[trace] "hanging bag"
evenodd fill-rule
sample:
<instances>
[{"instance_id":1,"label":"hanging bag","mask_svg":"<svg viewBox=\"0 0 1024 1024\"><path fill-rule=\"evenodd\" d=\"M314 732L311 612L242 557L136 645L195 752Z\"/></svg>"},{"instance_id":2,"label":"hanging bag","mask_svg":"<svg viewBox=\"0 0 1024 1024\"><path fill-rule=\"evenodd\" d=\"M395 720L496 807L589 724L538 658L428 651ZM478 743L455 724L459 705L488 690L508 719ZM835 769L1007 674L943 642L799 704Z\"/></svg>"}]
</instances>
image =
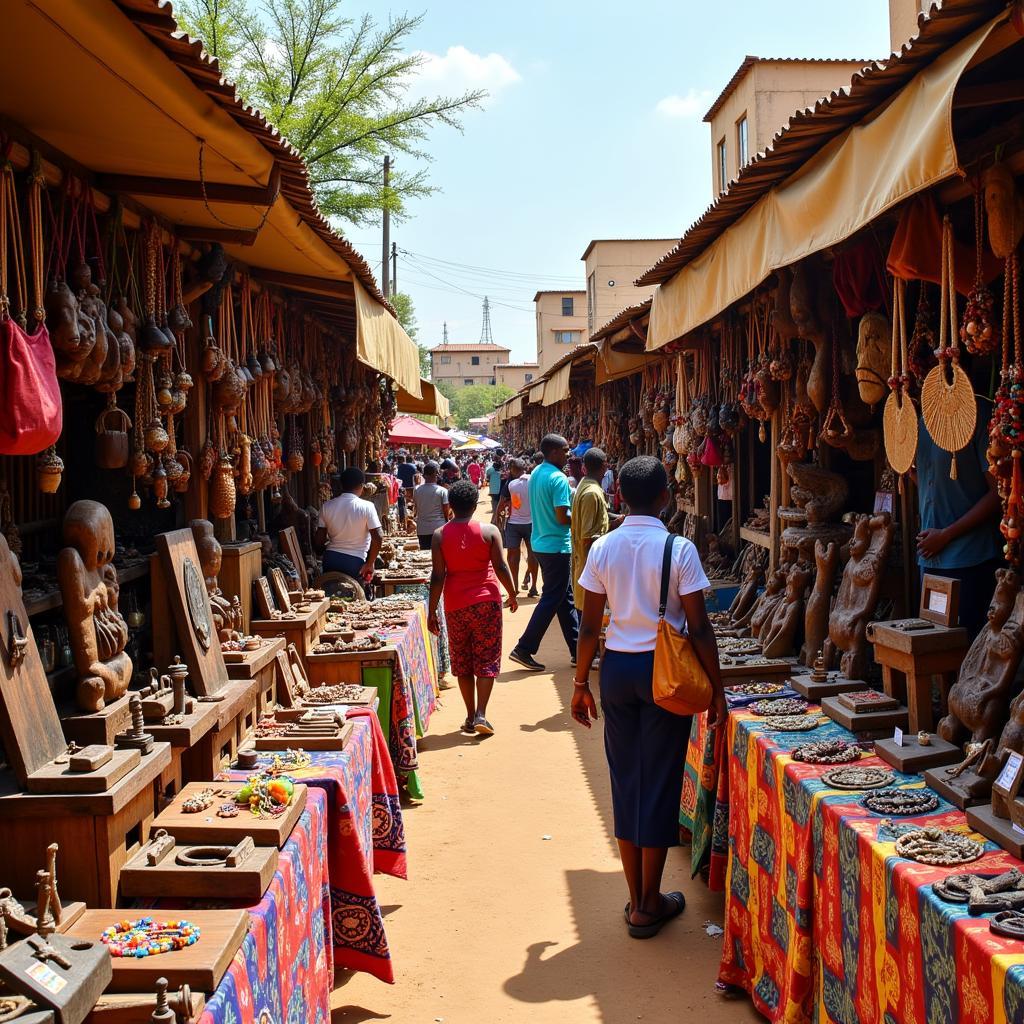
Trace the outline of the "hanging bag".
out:
<instances>
[{"instance_id":1,"label":"hanging bag","mask_svg":"<svg viewBox=\"0 0 1024 1024\"><path fill-rule=\"evenodd\" d=\"M659 608L653 672L653 699L658 706L676 715L685 716L705 711L711 706L713 694L711 682L688 638L677 630L665 617L671 573L675 535L670 533L666 538L662 567Z\"/></svg>"},{"instance_id":2,"label":"hanging bag","mask_svg":"<svg viewBox=\"0 0 1024 1024\"><path fill-rule=\"evenodd\" d=\"M0 176L0 455L35 455L55 444L62 430L62 407L54 354L45 323L43 303L41 180L34 172L29 184L28 202L33 283L33 309L28 311L22 241L13 169L6 161ZM30 316L36 320L36 331L32 335L10 315L7 281L8 243L13 256L19 311L26 325Z\"/></svg>"}]
</instances>

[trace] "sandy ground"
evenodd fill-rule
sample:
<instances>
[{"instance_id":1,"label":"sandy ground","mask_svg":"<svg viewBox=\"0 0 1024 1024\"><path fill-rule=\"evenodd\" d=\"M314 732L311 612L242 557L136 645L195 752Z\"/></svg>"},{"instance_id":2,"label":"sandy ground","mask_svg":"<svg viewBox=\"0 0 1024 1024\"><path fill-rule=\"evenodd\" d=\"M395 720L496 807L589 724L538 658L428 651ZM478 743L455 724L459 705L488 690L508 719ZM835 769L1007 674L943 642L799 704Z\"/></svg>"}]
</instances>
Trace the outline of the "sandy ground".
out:
<instances>
[{"instance_id":1,"label":"sandy ground","mask_svg":"<svg viewBox=\"0 0 1024 1024\"><path fill-rule=\"evenodd\" d=\"M599 721L589 733L573 723L567 713L573 678L564 642L554 621L537 657L549 670L532 675L506 660L487 713L497 732L489 739L465 738L457 731L466 714L457 689L446 690L419 749L425 801L404 810L409 854L409 881L377 875L377 888L395 964L396 985L386 986L367 975L339 971L332 999L332 1024L387 1020L400 1023L496 1024L523 1022L568 1024L679 1021L748 1022L762 1019L746 1001L726 1001L713 992L721 940L706 935L705 924L722 922L722 898L689 876L689 850L670 850L664 888L684 890L689 901L684 915L651 941L629 939L621 912L627 897L613 840L609 786ZM505 611L504 651L512 650L536 600L525 600L516 614Z\"/></svg>"}]
</instances>

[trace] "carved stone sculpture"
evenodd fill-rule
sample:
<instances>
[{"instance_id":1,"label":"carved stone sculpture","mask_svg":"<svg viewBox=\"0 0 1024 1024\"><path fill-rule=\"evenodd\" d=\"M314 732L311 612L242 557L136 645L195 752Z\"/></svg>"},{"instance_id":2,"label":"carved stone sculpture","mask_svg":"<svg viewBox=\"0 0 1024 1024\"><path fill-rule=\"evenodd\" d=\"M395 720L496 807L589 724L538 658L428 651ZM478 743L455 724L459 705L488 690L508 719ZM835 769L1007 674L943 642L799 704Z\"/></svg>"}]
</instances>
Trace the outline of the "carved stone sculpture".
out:
<instances>
[{"instance_id":1,"label":"carved stone sculpture","mask_svg":"<svg viewBox=\"0 0 1024 1024\"><path fill-rule=\"evenodd\" d=\"M194 520L190 523L213 614L213 624L221 643L239 638L243 624L242 610L238 596L228 599L219 588L218 578L222 562L222 548L214 533L213 524L207 520Z\"/></svg>"},{"instance_id":2,"label":"carved stone sculpture","mask_svg":"<svg viewBox=\"0 0 1024 1024\"><path fill-rule=\"evenodd\" d=\"M840 670L842 675L851 679L864 679L870 663L870 650L866 637L866 626L876 608L884 569L892 541L894 530L890 515L884 513L873 516L863 515L857 518L849 548L850 557L845 567L829 623L829 637L824 646L825 663L832 665L837 654L841 651Z\"/></svg>"},{"instance_id":3,"label":"carved stone sculpture","mask_svg":"<svg viewBox=\"0 0 1024 1024\"><path fill-rule=\"evenodd\" d=\"M784 597L786 585L786 572L780 568L775 571L768 579L765 589L754 608L749 621L750 635L759 639L767 624L771 621L777 607Z\"/></svg>"},{"instance_id":4,"label":"carved stone sculpture","mask_svg":"<svg viewBox=\"0 0 1024 1024\"><path fill-rule=\"evenodd\" d=\"M830 606L836 571L839 563L839 545L835 542L831 542L826 545L819 541L815 545L816 574L812 591L807 601L804 622L805 639L800 655L800 662L811 668L823 647L828 634Z\"/></svg>"},{"instance_id":5,"label":"carved stone sculpture","mask_svg":"<svg viewBox=\"0 0 1024 1024\"><path fill-rule=\"evenodd\" d=\"M128 627L118 608L118 589L117 573L111 562L114 552L114 529L109 510L95 501L81 500L73 503L66 513L63 526L63 538L66 545L57 556L57 572L75 665L78 671L77 702L82 711L95 712L124 694L132 677L132 661L124 651L128 638Z\"/></svg>"},{"instance_id":6,"label":"carved stone sculpture","mask_svg":"<svg viewBox=\"0 0 1024 1024\"><path fill-rule=\"evenodd\" d=\"M1024 634L1024 595L1020 590L1020 579L1013 570L997 570L997 584L988 612L988 621L971 646L961 666L957 681L950 690L947 715L939 722L938 731L942 738L959 746L966 742L983 743L987 740L994 741L1002 729L1001 746L1017 750L1024 749L1024 705L1020 697L1015 700L1007 722L1009 696L1022 657Z\"/></svg>"},{"instance_id":7,"label":"carved stone sculpture","mask_svg":"<svg viewBox=\"0 0 1024 1024\"><path fill-rule=\"evenodd\" d=\"M791 654L795 647L803 615L805 594L812 577L811 568L796 562L787 574L784 595L775 608L772 617L761 633L763 655L768 658L777 658Z\"/></svg>"}]
</instances>

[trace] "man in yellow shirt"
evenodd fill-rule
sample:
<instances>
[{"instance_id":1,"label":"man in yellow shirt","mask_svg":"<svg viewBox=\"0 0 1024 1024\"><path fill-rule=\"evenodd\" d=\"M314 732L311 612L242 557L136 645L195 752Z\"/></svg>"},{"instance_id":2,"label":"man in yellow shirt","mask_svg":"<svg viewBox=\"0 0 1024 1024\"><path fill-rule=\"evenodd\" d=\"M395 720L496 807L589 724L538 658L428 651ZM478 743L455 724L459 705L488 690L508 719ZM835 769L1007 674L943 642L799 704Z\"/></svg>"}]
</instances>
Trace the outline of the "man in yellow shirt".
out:
<instances>
[{"instance_id":1,"label":"man in yellow shirt","mask_svg":"<svg viewBox=\"0 0 1024 1024\"><path fill-rule=\"evenodd\" d=\"M579 582L590 548L594 541L619 525L623 517L609 514L602 483L607 466L607 457L601 449L592 447L585 453L583 460L585 475L577 487L573 499L571 513L572 577L575 604L579 608L583 606L584 594Z\"/></svg>"}]
</instances>

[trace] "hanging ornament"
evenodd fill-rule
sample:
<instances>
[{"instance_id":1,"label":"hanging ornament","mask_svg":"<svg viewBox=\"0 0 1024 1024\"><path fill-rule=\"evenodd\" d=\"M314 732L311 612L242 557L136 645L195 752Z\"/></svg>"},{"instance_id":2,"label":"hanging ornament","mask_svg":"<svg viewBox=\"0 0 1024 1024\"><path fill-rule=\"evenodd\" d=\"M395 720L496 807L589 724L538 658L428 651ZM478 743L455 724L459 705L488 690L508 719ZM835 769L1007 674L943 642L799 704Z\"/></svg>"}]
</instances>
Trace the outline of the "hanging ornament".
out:
<instances>
[{"instance_id":1,"label":"hanging ornament","mask_svg":"<svg viewBox=\"0 0 1024 1024\"><path fill-rule=\"evenodd\" d=\"M899 486L902 490L902 475L910 470L915 456L918 440L918 423L917 414L909 394L910 378L906 368L908 356L904 305L906 285L904 281L894 278L892 338L892 373L888 382L890 390L883 412L883 435L887 458L894 471L900 475Z\"/></svg>"},{"instance_id":2,"label":"hanging ornament","mask_svg":"<svg viewBox=\"0 0 1024 1024\"><path fill-rule=\"evenodd\" d=\"M55 447L51 445L37 456L35 465L36 477L39 488L43 493L56 493L60 485L64 468L64 463L57 453Z\"/></svg>"},{"instance_id":3,"label":"hanging ornament","mask_svg":"<svg viewBox=\"0 0 1024 1024\"><path fill-rule=\"evenodd\" d=\"M984 203L981 189L976 187L974 197L976 275L974 284L967 298L962 325L960 329L960 338L968 352L977 355L988 355L999 347L999 335L994 312L994 297L990 289L985 285L983 277L983 239Z\"/></svg>"}]
</instances>

